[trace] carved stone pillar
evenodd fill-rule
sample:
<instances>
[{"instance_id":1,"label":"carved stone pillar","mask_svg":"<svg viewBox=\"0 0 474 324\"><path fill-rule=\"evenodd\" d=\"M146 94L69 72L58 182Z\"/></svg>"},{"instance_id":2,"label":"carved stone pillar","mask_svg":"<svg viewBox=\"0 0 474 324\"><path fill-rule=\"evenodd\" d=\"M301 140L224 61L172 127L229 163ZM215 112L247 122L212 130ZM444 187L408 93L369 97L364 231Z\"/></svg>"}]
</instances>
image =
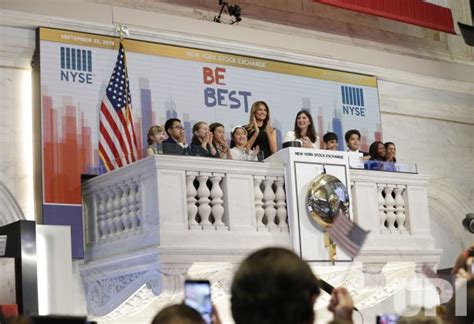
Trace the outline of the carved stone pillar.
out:
<instances>
[{"instance_id":1,"label":"carved stone pillar","mask_svg":"<svg viewBox=\"0 0 474 324\"><path fill-rule=\"evenodd\" d=\"M223 203L223 192L221 188L220 183L224 175L222 174L214 173L210 179L212 184L210 195L212 200L211 202L212 208L211 207L212 214L214 218L214 224L217 230L226 230L227 228L223 221L224 210Z\"/></svg>"},{"instance_id":2,"label":"carved stone pillar","mask_svg":"<svg viewBox=\"0 0 474 324\"><path fill-rule=\"evenodd\" d=\"M287 232L288 230L288 226L286 218L287 218L286 201L286 197L284 189L284 181L283 177L277 177L276 184L276 190L275 194L276 206L277 210L276 213L278 220L278 225L282 232Z\"/></svg>"},{"instance_id":3,"label":"carved stone pillar","mask_svg":"<svg viewBox=\"0 0 474 324\"><path fill-rule=\"evenodd\" d=\"M209 200L210 195L210 191L207 186L207 182L209 178L210 174L206 173L201 173L197 178L199 182L198 191L197 189L198 202L199 208L198 206L199 215L201 218L201 224L204 230L208 230L213 229L212 223L210 221L209 217L211 213L210 198Z\"/></svg>"},{"instance_id":4,"label":"carved stone pillar","mask_svg":"<svg viewBox=\"0 0 474 324\"><path fill-rule=\"evenodd\" d=\"M189 229L201 229L201 227L197 221L196 216L198 211L198 207L196 205L197 200L196 199L197 192L194 186L194 181L197 175L197 172L187 172L186 177L186 187L187 205L188 219Z\"/></svg>"},{"instance_id":5,"label":"carved stone pillar","mask_svg":"<svg viewBox=\"0 0 474 324\"><path fill-rule=\"evenodd\" d=\"M257 230L260 231L269 231L263 222L263 220L264 212L262 198L263 200L263 194L260 188L261 182L262 184L263 177L259 176L255 176L254 179L254 184L255 206L256 222Z\"/></svg>"}]
</instances>

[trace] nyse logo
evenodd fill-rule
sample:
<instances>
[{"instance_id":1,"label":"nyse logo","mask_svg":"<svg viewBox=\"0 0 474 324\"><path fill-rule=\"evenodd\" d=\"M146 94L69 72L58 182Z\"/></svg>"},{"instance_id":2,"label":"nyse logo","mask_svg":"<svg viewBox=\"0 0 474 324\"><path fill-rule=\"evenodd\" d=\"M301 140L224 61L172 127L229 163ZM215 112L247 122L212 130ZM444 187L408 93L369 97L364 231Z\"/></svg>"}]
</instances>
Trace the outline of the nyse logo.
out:
<instances>
[{"instance_id":1,"label":"nyse logo","mask_svg":"<svg viewBox=\"0 0 474 324\"><path fill-rule=\"evenodd\" d=\"M87 50L71 48L67 47L61 47L60 49L61 81L78 83L85 84L92 84L92 54L91 50Z\"/></svg>"},{"instance_id":2,"label":"nyse logo","mask_svg":"<svg viewBox=\"0 0 474 324\"><path fill-rule=\"evenodd\" d=\"M345 86L341 86L341 89L343 114L362 117L366 117L366 110L364 100L364 96L363 89L361 88Z\"/></svg>"}]
</instances>

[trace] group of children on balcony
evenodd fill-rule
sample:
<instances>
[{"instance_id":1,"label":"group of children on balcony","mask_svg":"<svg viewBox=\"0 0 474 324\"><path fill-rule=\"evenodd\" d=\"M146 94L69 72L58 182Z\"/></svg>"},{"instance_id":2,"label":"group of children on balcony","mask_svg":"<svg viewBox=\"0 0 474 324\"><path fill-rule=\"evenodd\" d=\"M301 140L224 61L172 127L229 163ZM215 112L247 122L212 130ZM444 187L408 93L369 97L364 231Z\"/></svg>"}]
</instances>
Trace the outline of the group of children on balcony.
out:
<instances>
[{"instance_id":1,"label":"group of children on balcony","mask_svg":"<svg viewBox=\"0 0 474 324\"><path fill-rule=\"evenodd\" d=\"M257 101L252 106L249 116L248 125L234 127L231 132L230 148L225 136L224 124L216 123L209 124L202 121L195 124L192 129L193 136L190 147L187 145L184 128L180 120L176 118L168 119L163 127L159 126L153 126L149 129L147 155L151 155L159 153L180 154L209 157L214 157L238 160L254 161L263 160L277 151L276 131L272 126L269 107L264 101ZM293 130L289 131L284 138L284 142L299 142L301 147L307 148L333 150L338 150L338 136L332 132L326 133L323 137L324 146L320 148L320 139L315 130L312 116L308 110L300 110L296 116ZM394 143L390 142L384 143L377 141L370 146L369 152L360 152L360 141L361 135L358 130L353 129L346 132L345 137L348 151L353 158L368 160L396 162L396 149Z\"/></svg>"}]
</instances>

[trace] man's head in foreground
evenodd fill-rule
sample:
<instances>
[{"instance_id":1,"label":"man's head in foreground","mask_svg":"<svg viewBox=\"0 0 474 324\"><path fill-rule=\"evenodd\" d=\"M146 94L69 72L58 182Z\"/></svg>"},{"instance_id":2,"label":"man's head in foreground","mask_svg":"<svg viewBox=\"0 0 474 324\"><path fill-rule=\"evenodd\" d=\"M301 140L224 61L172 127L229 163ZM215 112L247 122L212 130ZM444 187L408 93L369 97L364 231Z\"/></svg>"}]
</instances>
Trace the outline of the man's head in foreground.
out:
<instances>
[{"instance_id":1,"label":"man's head in foreground","mask_svg":"<svg viewBox=\"0 0 474 324\"><path fill-rule=\"evenodd\" d=\"M231 306L232 314L236 324L261 324L270 323L274 324L285 323L299 324L306 323L314 323L314 314L313 305L320 292L317 279L307 264L293 252L282 248L266 248L250 255L243 261L234 278L231 290Z\"/></svg>"}]
</instances>

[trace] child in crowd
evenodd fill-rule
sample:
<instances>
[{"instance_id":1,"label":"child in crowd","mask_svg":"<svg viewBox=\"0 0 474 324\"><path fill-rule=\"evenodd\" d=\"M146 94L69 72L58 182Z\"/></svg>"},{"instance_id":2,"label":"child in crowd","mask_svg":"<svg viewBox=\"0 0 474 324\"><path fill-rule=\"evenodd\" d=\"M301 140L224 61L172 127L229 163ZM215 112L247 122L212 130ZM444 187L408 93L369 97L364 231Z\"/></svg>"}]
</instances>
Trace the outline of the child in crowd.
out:
<instances>
[{"instance_id":1,"label":"child in crowd","mask_svg":"<svg viewBox=\"0 0 474 324\"><path fill-rule=\"evenodd\" d=\"M195 156L212 157L218 157L217 152L213 144L213 136L209 129L209 125L205 122L201 121L194 124L192 129L193 133L193 136L191 144L191 154Z\"/></svg>"},{"instance_id":2,"label":"child in crowd","mask_svg":"<svg viewBox=\"0 0 474 324\"><path fill-rule=\"evenodd\" d=\"M165 131L163 127L158 125L154 125L156 126L151 126L148 132L147 137L147 141L148 145L147 150L147 156L151 156L155 154L159 154L163 152L162 149L162 144L165 139L166 139L166 135Z\"/></svg>"},{"instance_id":3,"label":"child in crowd","mask_svg":"<svg viewBox=\"0 0 474 324\"><path fill-rule=\"evenodd\" d=\"M368 153L366 152L360 151L360 141L361 135L359 131L355 129L351 129L345 133L345 138L346 144L348 148L348 152L357 153L362 153L362 156L367 157L366 159L370 158Z\"/></svg>"},{"instance_id":4,"label":"child in crowd","mask_svg":"<svg viewBox=\"0 0 474 324\"><path fill-rule=\"evenodd\" d=\"M386 151L385 161L392 162L397 162L396 159L396 148L394 143L392 142L387 142L384 144Z\"/></svg>"},{"instance_id":5,"label":"child in crowd","mask_svg":"<svg viewBox=\"0 0 474 324\"><path fill-rule=\"evenodd\" d=\"M376 141L371 144L369 149L370 159L371 162L366 163L365 166L366 169L375 170L384 170L385 166L383 162L385 159L386 152L385 147L383 143L379 141ZM386 170L389 171L391 170Z\"/></svg>"},{"instance_id":6,"label":"child in crowd","mask_svg":"<svg viewBox=\"0 0 474 324\"><path fill-rule=\"evenodd\" d=\"M223 158L232 159L232 156L229 149L226 138L225 137L225 132L224 125L216 122L217 123L212 123L209 127L210 132L213 134L213 144L216 149L218 157Z\"/></svg>"},{"instance_id":7,"label":"child in crowd","mask_svg":"<svg viewBox=\"0 0 474 324\"><path fill-rule=\"evenodd\" d=\"M245 128L246 127L238 126L233 129L232 134L231 133L234 146L230 150L233 160L255 161L259 161L257 156L260 150L258 145L252 150L248 148L247 144L247 132Z\"/></svg>"},{"instance_id":8,"label":"child in crowd","mask_svg":"<svg viewBox=\"0 0 474 324\"><path fill-rule=\"evenodd\" d=\"M165 126L165 130L169 138L163 141L163 149L164 153L169 154L175 154L180 155L187 154L187 149L186 138L185 134L184 129L180 120L176 118L171 118L166 121Z\"/></svg>"},{"instance_id":9,"label":"child in crowd","mask_svg":"<svg viewBox=\"0 0 474 324\"><path fill-rule=\"evenodd\" d=\"M364 168L363 160L368 160L370 157L368 153L360 151L360 139L361 135L359 131L355 129L351 129L345 133L345 138L346 144L348 148L350 166L354 168Z\"/></svg>"},{"instance_id":10,"label":"child in crowd","mask_svg":"<svg viewBox=\"0 0 474 324\"><path fill-rule=\"evenodd\" d=\"M370 156L370 160L380 161L384 161L386 156L386 151L385 147L383 143L379 141L375 141L370 145L369 152Z\"/></svg>"},{"instance_id":11,"label":"child in crowd","mask_svg":"<svg viewBox=\"0 0 474 324\"><path fill-rule=\"evenodd\" d=\"M325 145L324 149L329 150L338 150L338 139L337 134L336 134L332 132L327 132L323 137L323 141Z\"/></svg>"}]
</instances>

